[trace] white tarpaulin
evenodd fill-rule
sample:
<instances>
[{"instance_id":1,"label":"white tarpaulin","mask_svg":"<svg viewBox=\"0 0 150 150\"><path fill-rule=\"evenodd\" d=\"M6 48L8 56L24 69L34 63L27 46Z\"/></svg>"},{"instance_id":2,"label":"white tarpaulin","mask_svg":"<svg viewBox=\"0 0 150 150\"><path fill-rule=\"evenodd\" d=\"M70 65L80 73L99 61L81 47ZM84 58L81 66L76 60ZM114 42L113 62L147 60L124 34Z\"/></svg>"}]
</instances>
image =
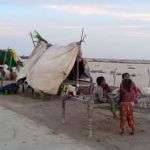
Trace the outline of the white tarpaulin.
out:
<instances>
[{"instance_id":1,"label":"white tarpaulin","mask_svg":"<svg viewBox=\"0 0 150 150\"><path fill-rule=\"evenodd\" d=\"M27 75L33 67L35 64L36 66L37 61L41 58L39 57L42 57L43 53L47 50L47 43L46 43L42 41L41 41L39 45L40 46L35 47L30 56L29 55L29 59L24 63L24 67L22 68L21 69L19 73L18 72L18 77L17 77L18 79L26 77Z\"/></svg>"},{"instance_id":2,"label":"white tarpaulin","mask_svg":"<svg viewBox=\"0 0 150 150\"><path fill-rule=\"evenodd\" d=\"M45 48L47 47L42 44L40 45L34 54L29 60L29 61L25 67L25 71L24 75L26 75L28 84L32 87L33 87L35 91L41 91L52 94L57 94L59 88L61 84L66 78L72 69L76 60L79 50L79 45L76 43L72 43L66 46L60 46L54 45L50 47L47 49Z\"/></svg>"}]
</instances>

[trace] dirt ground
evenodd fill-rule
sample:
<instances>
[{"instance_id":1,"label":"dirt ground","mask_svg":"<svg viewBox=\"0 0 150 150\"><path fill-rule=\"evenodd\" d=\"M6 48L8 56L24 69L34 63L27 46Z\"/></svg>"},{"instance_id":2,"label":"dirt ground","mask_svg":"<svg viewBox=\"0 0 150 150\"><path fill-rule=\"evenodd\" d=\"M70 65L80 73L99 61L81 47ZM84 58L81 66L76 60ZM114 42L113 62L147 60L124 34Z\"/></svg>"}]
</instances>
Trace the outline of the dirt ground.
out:
<instances>
[{"instance_id":1,"label":"dirt ground","mask_svg":"<svg viewBox=\"0 0 150 150\"><path fill-rule=\"evenodd\" d=\"M150 148L150 113L135 113L136 125L136 132L134 136L129 136L128 133L122 137L119 134L119 120L114 120L110 112L103 110L99 110L99 109L94 112L94 123L93 121L94 129L94 134L93 138L88 138L87 117L86 106L80 102L69 102L67 105L67 116L65 125L61 123L61 100L58 98L51 98L51 100L32 99L28 97L17 95L9 95L5 96L0 96L0 105L10 109L29 118L39 124L47 126L55 135L60 134L64 134L84 144L86 144L95 150L99 150L102 145L104 149L117 150L149 150Z\"/></svg>"},{"instance_id":2,"label":"dirt ground","mask_svg":"<svg viewBox=\"0 0 150 150\"><path fill-rule=\"evenodd\" d=\"M55 135L50 129L43 125L38 124L30 119L20 114L15 113L15 112L4 107L0 106L0 150L50 150L92 150L92 148L77 141L72 138L62 134ZM103 149L102 145L100 149Z\"/></svg>"}]
</instances>

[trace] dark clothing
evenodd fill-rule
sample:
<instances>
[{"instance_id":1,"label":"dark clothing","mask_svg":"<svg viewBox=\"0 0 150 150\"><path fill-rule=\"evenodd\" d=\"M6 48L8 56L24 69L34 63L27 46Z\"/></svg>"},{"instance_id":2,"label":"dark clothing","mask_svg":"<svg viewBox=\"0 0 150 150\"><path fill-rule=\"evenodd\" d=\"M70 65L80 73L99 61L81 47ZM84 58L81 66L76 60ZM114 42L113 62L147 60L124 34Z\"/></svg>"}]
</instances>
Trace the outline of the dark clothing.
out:
<instances>
[{"instance_id":1,"label":"dark clothing","mask_svg":"<svg viewBox=\"0 0 150 150\"><path fill-rule=\"evenodd\" d=\"M0 92L4 94L16 94L19 88L18 84L14 83L12 83L10 84L5 86L0 89Z\"/></svg>"}]
</instances>

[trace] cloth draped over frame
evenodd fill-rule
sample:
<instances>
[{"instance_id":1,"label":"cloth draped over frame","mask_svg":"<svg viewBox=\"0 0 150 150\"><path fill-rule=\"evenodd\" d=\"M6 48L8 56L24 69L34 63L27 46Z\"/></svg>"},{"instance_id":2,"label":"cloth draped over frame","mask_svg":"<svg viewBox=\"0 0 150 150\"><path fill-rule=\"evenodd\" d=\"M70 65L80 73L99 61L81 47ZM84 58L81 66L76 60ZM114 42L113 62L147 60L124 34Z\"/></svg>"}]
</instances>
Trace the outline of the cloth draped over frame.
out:
<instances>
[{"instance_id":1,"label":"cloth draped over frame","mask_svg":"<svg viewBox=\"0 0 150 150\"><path fill-rule=\"evenodd\" d=\"M18 76L18 80L20 78L26 77L26 79L29 85L36 91L42 91L46 93L53 94L57 94L59 90L59 88L62 83L68 76L72 69L74 65L78 55L80 52L80 45L76 42L71 43L66 46L62 46L54 45L47 47L47 43L46 43L42 41L39 46L34 49L31 55L31 56L24 67L21 71Z\"/></svg>"}]
</instances>

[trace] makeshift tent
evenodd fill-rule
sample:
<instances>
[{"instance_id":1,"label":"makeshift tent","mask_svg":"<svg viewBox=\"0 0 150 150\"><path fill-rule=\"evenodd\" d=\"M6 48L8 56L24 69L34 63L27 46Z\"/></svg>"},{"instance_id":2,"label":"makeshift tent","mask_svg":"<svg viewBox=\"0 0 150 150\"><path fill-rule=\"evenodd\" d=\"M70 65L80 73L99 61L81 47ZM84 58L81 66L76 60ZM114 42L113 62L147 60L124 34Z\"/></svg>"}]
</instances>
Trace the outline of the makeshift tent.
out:
<instances>
[{"instance_id":1,"label":"makeshift tent","mask_svg":"<svg viewBox=\"0 0 150 150\"><path fill-rule=\"evenodd\" d=\"M22 78L26 77L27 83L36 91L42 91L46 93L55 94L57 94L61 84L67 79L71 80L75 80L84 76L88 76L88 68L86 64L85 60L83 60L81 52L81 41L79 42L74 42L69 44L65 46L52 45L52 44L47 43L47 41L42 39L38 43L31 54L27 62L24 67L19 74L18 78Z\"/></svg>"},{"instance_id":2,"label":"makeshift tent","mask_svg":"<svg viewBox=\"0 0 150 150\"><path fill-rule=\"evenodd\" d=\"M6 49L2 50L0 50L0 65L8 65L9 68L14 67L16 67L22 65L21 61L19 57L16 53L15 50L9 49L4 50Z\"/></svg>"}]
</instances>

